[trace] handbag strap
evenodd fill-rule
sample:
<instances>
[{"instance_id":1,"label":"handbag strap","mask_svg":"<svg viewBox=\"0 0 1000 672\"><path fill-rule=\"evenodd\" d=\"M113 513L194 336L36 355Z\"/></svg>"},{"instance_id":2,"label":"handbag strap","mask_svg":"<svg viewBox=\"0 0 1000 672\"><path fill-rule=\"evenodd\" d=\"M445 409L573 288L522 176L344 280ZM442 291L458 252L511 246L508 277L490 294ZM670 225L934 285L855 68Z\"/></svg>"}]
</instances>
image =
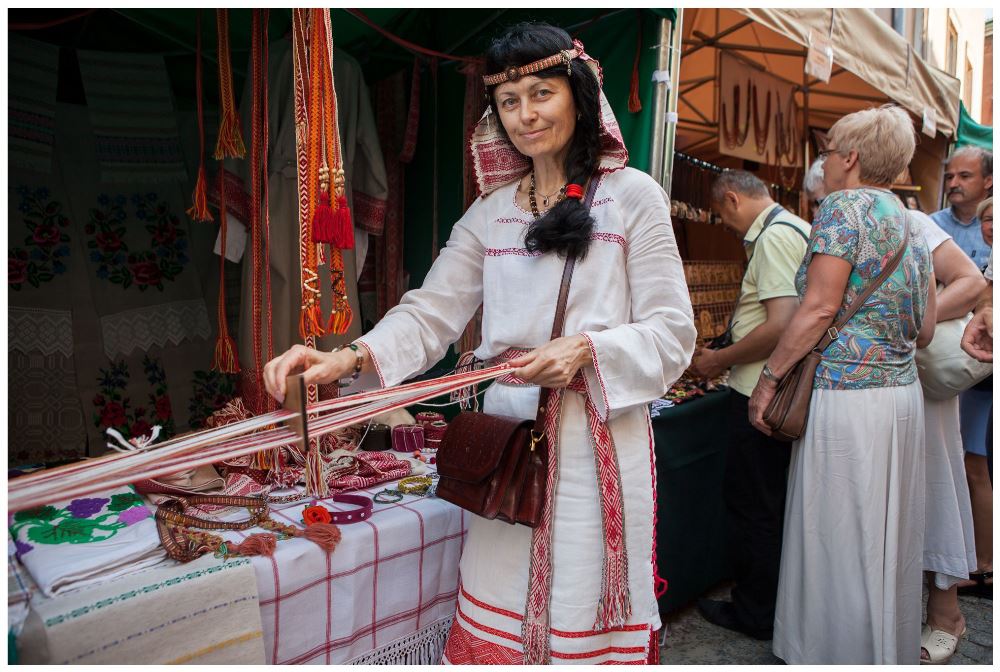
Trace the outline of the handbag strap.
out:
<instances>
[{"instance_id":1,"label":"handbag strap","mask_svg":"<svg viewBox=\"0 0 1000 672\"><path fill-rule=\"evenodd\" d=\"M910 226L909 216L904 208L904 230L901 245L888 265L884 267L880 274L868 284L864 291L853 300L840 320L834 325L827 329L824 335L813 349L821 354L834 341L839 337L840 331L867 300L875 290L882 286L885 282L897 268L905 252L909 242Z\"/></svg>"},{"instance_id":2,"label":"handbag strap","mask_svg":"<svg viewBox=\"0 0 1000 672\"><path fill-rule=\"evenodd\" d=\"M575 256L567 256L563 271L550 341L562 336L564 328L569 288L575 267L576 260ZM544 430L546 408L552 392L551 388L542 388L539 400L539 406L536 416L534 430L540 435ZM597 176L593 176L589 181L583 206L589 211L596 191L598 180Z\"/></svg>"}]
</instances>

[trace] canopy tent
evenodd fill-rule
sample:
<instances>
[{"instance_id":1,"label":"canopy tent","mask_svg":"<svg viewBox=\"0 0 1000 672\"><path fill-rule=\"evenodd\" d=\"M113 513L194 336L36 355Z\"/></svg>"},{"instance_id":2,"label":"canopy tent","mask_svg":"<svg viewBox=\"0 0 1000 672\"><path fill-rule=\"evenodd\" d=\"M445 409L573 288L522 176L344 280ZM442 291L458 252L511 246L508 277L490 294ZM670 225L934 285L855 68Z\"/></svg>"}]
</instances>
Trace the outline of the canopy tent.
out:
<instances>
[{"instance_id":1,"label":"canopy tent","mask_svg":"<svg viewBox=\"0 0 1000 672\"><path fill-rule=\"evenodd\" d=\"M936 117L937 131L933 139L921 134L911 171L914 183L924 187L919 200L926 211L936 207L942 160L958 124L959 81L927 65L902 38L868 9L694 9L686 11L683 18L683 50L680 67L677 137L678 150L724 166L738 166L742 163L719 152L719 86L721 53L727 53L753 69L770 74L793 87L795 101L807 121L798 128L827 129L841 116L874 105L896 102L912 113L919 132L925 111ZM829 38L834 53L830 81L825 83L805 74L804 66L811 33ZM813 134L803 134L803 140L809 140Z\"/></svg>"},{"instance_id":2,"label":"canopy tent","mask_svg":"<svg viewBox=\"0 0 1000 672\"><path fill-rule=\"evenodd\" d=\"M993 146L993 127L977 123L969 114L963 103L960 102L960 113L958 125L956 145L959 147L970 145L978 146L991 151Z\"/></svg>"}]
</instances>

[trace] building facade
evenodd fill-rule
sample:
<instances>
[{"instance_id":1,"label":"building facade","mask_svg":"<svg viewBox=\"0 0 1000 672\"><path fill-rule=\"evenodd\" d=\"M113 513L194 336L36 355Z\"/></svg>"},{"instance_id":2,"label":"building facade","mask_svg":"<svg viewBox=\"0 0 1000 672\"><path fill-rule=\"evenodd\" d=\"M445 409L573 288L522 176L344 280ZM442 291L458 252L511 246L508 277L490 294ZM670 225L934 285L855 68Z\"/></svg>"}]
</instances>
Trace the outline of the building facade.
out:
<instances>
[{"instance_id":1,"label":"building facade","mask_svg":"<svg viewBox=\"0 0 1000 672\"><path fill-rule=\"evenodd\" d=\"M981 8L941 8L884 8L872 10L910 43L915 53L923 58L928 64L956 77L961 83L961 98L970 114L978 122L992 125L992 36L990 40L989 68L989 116L986 116L987 97L984 93L984 84L987 80L985 48L986 20L986 10Z\"/></svg>"}]
</instances>

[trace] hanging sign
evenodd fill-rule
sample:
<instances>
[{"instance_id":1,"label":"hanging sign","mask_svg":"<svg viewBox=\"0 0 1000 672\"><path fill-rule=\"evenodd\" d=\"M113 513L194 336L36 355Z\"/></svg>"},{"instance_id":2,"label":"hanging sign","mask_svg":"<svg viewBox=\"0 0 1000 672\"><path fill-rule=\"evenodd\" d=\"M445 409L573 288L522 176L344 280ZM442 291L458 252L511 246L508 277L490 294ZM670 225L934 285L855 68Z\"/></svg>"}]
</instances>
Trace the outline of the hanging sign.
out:
<instances>
[{"instance_id":1,"label":"hanging sign","mask_svg":"<svg viewBox=\"0 0 1000 672\"><path fill-rule=\"evenodd\" d=\"M829 82L831 76L833 61L833 51L831 39L821 33L810 30L809 37L809 45L805 62L805 72L825 83Z\"/></svg>"},{"instance_id":2,"label":"hanging sign","mask_svg":"<svg viewBox=\"0 0 1000 672\"><path fill-rule=\"evenodd\" d=\"M937 128L936 111L930 107L925 107L923 114L922 132L926 135L933 138L936 134Z\"/></svg>"},{"instance_id":3,"label":"hanging sign","mask_svg":"<svg viewBox=\"0 0 1000 672\"><path fill-rule=\"evenodd\" d=\"M802 144L799 108L795 103L793 85L769 74L756 69L723 52L720 61L720 92L717 116L719 123L719 153L774 166L792 167L802 165Z\"/></svg>"}]
</instances>

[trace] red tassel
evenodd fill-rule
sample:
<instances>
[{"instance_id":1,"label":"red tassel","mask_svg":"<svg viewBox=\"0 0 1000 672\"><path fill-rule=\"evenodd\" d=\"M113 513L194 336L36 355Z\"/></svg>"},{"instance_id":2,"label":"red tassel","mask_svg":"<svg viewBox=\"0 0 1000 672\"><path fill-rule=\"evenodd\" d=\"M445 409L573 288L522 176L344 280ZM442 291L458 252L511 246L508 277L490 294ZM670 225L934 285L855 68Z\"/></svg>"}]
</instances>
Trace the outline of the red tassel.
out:
<instances>
[{"instance_id":1,"label":"red tassel","mask_svg":"<svg viewBox=\"0 0 1000 672\"><path fill-rule=\"evenodd\" d=\"M315 210L312 225L312 239L314 243L324 243L333 244L333 239L334 223L336 220L336 212L332 209L329 194L326 192L321 192L320 197L320 201Z\"/></svg>"},{"instance_id":2,"label":"red tassel","mask_svg":"<svg viewBox=\"0 0 1000 672\"><path fill-rule=\"evenodd\" d=\"M340 249L354 249L354 243L353 224L347 200L345 196L339 196L337 199L337 210L333 213L332 232L332 245Z\"/></svg>"},{"instance_id":3,"label":"red tassel","mask_svg":"<svg viewBox=\"0 0 1000 672\"><path fill-rule=\"evenodd\" d=\"M340 529L333 524L317 523L306 527L303 533L304 537L323 548L328 553L333 552L339 543L342 537Z\"/></svg>"},{"instance_id":4,"label":"red tassel","mask_svg":"<svg viewBox=\"0 0 1000 672\"><path fill-rule=\"evenodd\" d=\"M277 543L277 539L275 535L268 533L251 534L247 539L232 549L233 553L245 556L257 555L264 556L273 556Z\"/></svg>"},{"instance_id":5,"label":"red tassel","mask_svg":"<svg viewBox=\"0 0 1000 672\"><path fill-rule=\"evenodd\" d=\"M630 93L628 101L628 112L633 113L641 112L642 106L639 91L639 67L642 45L642 30L641 13L638 22L638 29L637 42L630 82Z\"/></svg>"}]
</instances>

